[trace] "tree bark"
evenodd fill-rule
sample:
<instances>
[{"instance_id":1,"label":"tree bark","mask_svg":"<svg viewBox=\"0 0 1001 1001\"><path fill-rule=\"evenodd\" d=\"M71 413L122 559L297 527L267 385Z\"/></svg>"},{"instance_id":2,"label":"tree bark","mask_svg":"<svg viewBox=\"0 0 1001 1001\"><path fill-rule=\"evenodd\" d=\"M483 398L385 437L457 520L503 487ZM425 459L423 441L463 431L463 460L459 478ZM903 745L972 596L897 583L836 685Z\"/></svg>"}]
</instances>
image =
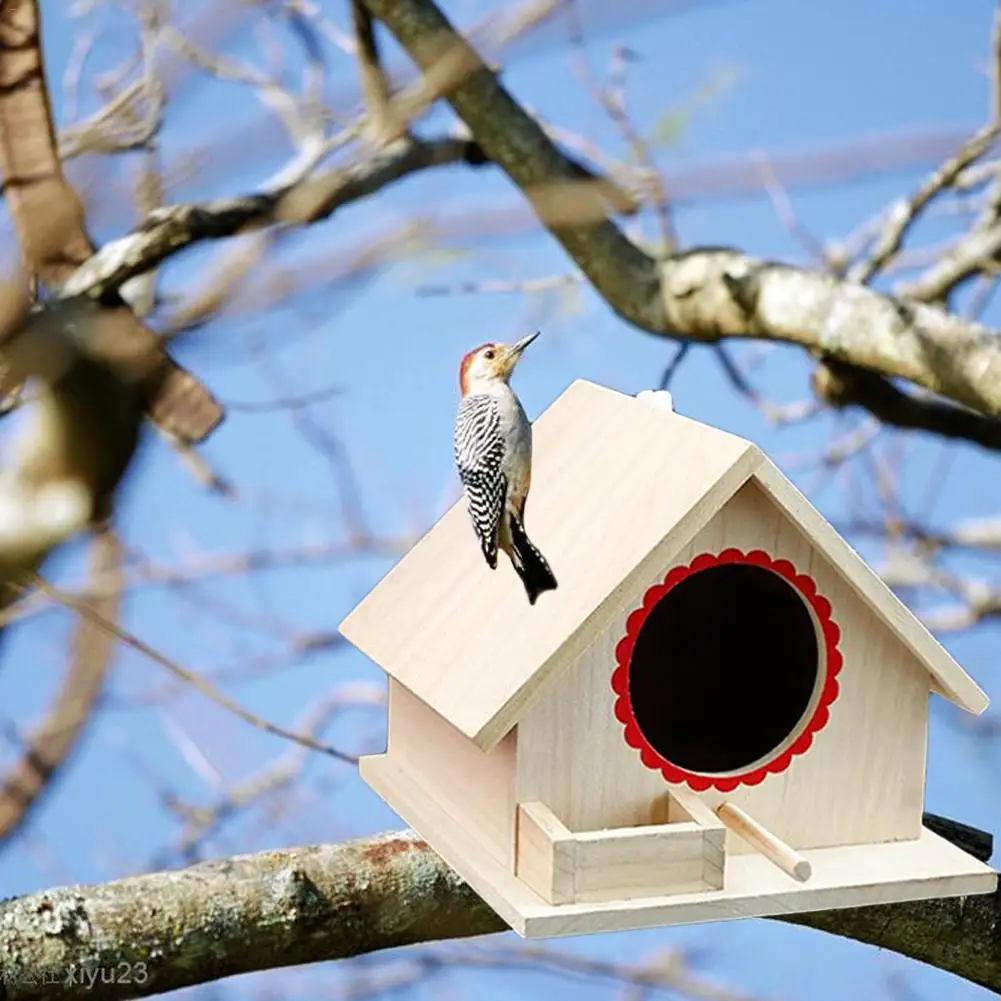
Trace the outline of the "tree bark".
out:
<instances>
[{"instance_id":1,"label":"tree bark","mask_svg":"<svg viewBox=\"0 0 1001 1001\"><path fill-rule=\"evenodd\" d=\"M49 287L59 288L96 250L86 230L83 206L62 170L44 69L39 0L6 0L0 7L0 166L3 170L5 199L15 227L23 261L33 277ZM167 433L190 445L205 440L224 419L223 408L199 379L163 352L158 336L137 318L116 292L105 303L116 322L108 321L107 351L110 360L146 355L141 386L150 419Z\"/></svg>"},{"instance_id":2,"label":"tree bark","mask_svg":"<svg viewBox=\"0 0 1001 1001\"><path fill-rule=\"evenodd\" d=\"M248 972L339 959L410 944L486 935L507 930L505 923L413 832L399 832L338 844L301 847L244 856L87 887L73 886L0 902L0 1000L12 1001L76 999L84 986L94 1001L146 996ZM781 919L896 951L1001 993L1001 895L994 895L875 906L790 916ZM983 835L937 817L938 829L989 852Z\"/></svg>"},{"instance_id":3,"label":"tree bark","mask_svg":"<svg viewBox=\"0 0 1001 1001\"><path fill-rule=\"evenodd\" d=\"M731 337L758 338L797 344L819 359L829 358L888 377L898 377L985 414L993 425L1001 413L1001 337L987 327L954 316L935 306L907 302L834 276L750 257L732 248L695 248L659 261L628 240L613 221L599 190L576 192L576 221L567 221L565 212L554 211L555 192L575 181L574 165L545 133L540 124L521 107L431 0L362 0L375 17L380 18L425 73L438 72L446 60L463 68L446 97L487 157L501 167L529 200L539 217L609 305L619 316L649 333L708 343ZM937 427L937 417L955 432L956 422L948 411L929 409L918 422L911 411L907 426ZM976 436L984 445L998 430L979 427ZM865 395L851 401L865 406Z\"/></svg>"}]
</instances>

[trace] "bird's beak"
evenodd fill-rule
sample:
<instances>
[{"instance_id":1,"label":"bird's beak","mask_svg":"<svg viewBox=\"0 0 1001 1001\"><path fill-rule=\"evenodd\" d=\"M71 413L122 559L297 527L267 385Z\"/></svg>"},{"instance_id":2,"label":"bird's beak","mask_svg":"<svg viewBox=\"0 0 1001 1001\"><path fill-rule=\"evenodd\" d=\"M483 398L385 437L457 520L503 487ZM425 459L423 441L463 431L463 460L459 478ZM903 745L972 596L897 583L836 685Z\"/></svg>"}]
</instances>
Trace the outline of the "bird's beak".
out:
<instances>
[{"instance_id":1,"label":"bird's beak","mask_svg":"<svg viewBox=\"0 0 1001 1001\"><path fill-rule=\"evenodd\" d=\"M509 348L506 361L506 367L508 374L512 371L520 359L523 352L539 335L541 331L537 331L518 341Z\"/></svg>"}]
</instances>

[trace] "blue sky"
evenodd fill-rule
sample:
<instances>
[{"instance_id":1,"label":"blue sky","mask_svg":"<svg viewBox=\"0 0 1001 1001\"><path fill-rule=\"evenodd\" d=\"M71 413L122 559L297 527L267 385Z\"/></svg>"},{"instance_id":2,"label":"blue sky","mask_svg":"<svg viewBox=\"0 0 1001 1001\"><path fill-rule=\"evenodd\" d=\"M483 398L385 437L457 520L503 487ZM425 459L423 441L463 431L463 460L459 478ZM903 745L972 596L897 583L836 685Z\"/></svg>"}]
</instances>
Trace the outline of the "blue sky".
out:
<instances>
[{"instance_id":1,"label":"blue sky","mask_svg":"<svg viewBox=\"0 0 1001 1001\"><path fill-rule=\"evenodd\" d=\"M489 280L518 281L571 271L556 242L534 230L395 266L358 291L315 289L296 306L277 309L252 321L229 319L182 347L181 353L226 401L261 401L277 394L258 360L262 344L296 393L338 385L342 392L311 412L343 440L360 480L366 517L374 530L390 535L424 530L455 494L450 441L460 356L483 340L511 338L540 323L545 331L519 369L516 386L533 418L574 379L584 377L629 393L654 385L674 347L624 325L587 290L545 298L516 295L416 296L416 285ZM695 111L678 142L657 153L666 170L716 157L830 144L867 134L923 128L975 130L987 113L991 2L914 5L897 0L797 3L792 0L709 2L677 18L652 16L596 33L587 49L593 67L605 71L615 41L624 41L640 58L630 69L629 109L645 129L723 70L735 73L734 85ZM229 783L252 774L287 749L190 691L155 709L131 707L128 701L167 682L161 668L123 651L106 709L28 829L0 855L0 896L60 883L99 881L145 869L178 830L165 816L156 786L194 803L213 802L215 792L178 752L178 727ZM335 541L343 535L340 501L327 460L302 442L287 415L234 412L204 453L242 492L237 502L209 496L155 440L142 457L122 499L123 531L155 563L175 567L219 555ZM393 561L362 558L212 580L188 596L148 587L130 597L128 628L193 670L226 670L268 652L281 659L288 644L259 624L279 619L302 631L330 631ZM714 979L753 996L838 1000L887 990L901 976L915 996L973 999L984 991L905 960L805 930L752 921L579 940L563 947L627 962L667 947L697 949ZM252 189L289 155L279 131L252 130L260 109L240 88L201 81L180 91L163 141L166 160L221 133L240 136L203 184L177 183L168 197L184 200ZM398 826L400 821L356 778L319 756L308 765L301 794L283 820L268 826L260 813L230 826L210 854L350 837ZM317 227L282 257L335 260L368 232L428 211L518 203L509 183L497 171L450 168L411 179ZM695 350L672 386L678 411L750 437L783 464L860 422L857 414L775 431L731 389L709 351ZM968 736L958 712L935 702L928 773L928 809L1001 831L996 752ZM559 36L527 50L505 70L505 81L534 111L621 154L623 145L579 83ZM290 726L333 684L355 679L378 683L382 674L360 655L344 652L305 659L227 687L248 709ZM763 198L695 203L677 213L683 244L731 244L758 256L804 262L804 253ZM33 721L58 683L67 619L48 614L12 635L0 684L5 716ZM839 238L921 180L926 167L838 187L792 192L802 224L821 237ZM971 447L958 446L930 515L942 522L997 513L998 461ZM996 672L997 626L945 639L951 649L994 697L1001 691ZM797 352L778 350L756 376L772 400L805 398L809 368ZM500 998L553 986L539 976L462 973L453 982L467 993ZM222 996L238 998L266 985L304 999L332 970L321 967L296 976L281 972L231 982ZM326 738L358 751L381 749L380 712L362 711L332 726ZM75 31L57 3L44 3L49 77L63 74ZM942 457L939 442L901 435L915 504ZM179 292L204 278L220 247L195 250L165 271L164 289ZM833 519L849 511L843 486L836 480L810 496ZM114 31L94 58L107 67L132 28L109 12ZM353 94L352 64L333 57L331 94ZM129 220L107 209L106 195L93 227L105 239ZM445 8L463 24L485 9L467 1ZM68 581L78 573L78 546L55 567ZM572 987L575 996L608 997L609 987ZM231 43L237 55L255 51L243 35ZM436 114L426 128L448 127L448 115ZM343 3L321 5L343 23ZM985 319L1001 326L997 307Z\"/></svg>"}]
</instances>

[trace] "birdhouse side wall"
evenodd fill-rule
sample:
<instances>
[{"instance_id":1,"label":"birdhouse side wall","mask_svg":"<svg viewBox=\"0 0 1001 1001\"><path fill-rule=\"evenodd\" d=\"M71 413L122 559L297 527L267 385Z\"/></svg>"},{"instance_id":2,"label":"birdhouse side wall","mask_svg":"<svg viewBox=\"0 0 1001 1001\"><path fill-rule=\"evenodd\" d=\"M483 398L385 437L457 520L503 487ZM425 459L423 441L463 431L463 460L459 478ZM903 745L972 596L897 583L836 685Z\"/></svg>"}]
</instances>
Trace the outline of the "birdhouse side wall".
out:
<instances>
[{"instance_id":1,"label":"birdhouse side wall","mask_svg":"<svg viewBox=\"0 0 1001 1001\"><path fill-rule=\"evenodd\" d=\"M525 715L518 727L517 800L543 802L572 830L582 831L652 823L651 810L669 785L660 770L643 765L638 751L626 743L623 724L615 715L616 696L610 681L616 666L616 647L626 632L626 617L641 605L647 589L662 580L672 566L689 564L700 553L718 554L731 546L746 551L761 549L776 559L789 559L799 573L809 575L832 606L832 617L840 629L839 649L845 661L837 678L840 692L830 708L830 718L806 752L793 757L786 770L725 793L710 789L698 794L713 809L725 800L742 807L779 837L801 849L913 839L920 835L924 793L930 679L926 671L868 608L841 575L760 488L751 480L657 576L624 595L620 607L575 663L551 683ZM746 852L750 847L730 833L727 851Z\"/></svg>"},{"instance_id":2,"label":"birdhouse side wall","mask_svg":"<svg viewBox=\"0 0 1001 1001\"><path fill-rule=\"evenodd\" d=\"M389 679L387 756L395 764L414 777L448 814L450 820L463 828L497 861L513 870L516 815L515 790L517 730L513 730L489 752L484 752L397 680ZM434 832L421 830L421 835L433 843Z\"/></svg>"}]
</instances>

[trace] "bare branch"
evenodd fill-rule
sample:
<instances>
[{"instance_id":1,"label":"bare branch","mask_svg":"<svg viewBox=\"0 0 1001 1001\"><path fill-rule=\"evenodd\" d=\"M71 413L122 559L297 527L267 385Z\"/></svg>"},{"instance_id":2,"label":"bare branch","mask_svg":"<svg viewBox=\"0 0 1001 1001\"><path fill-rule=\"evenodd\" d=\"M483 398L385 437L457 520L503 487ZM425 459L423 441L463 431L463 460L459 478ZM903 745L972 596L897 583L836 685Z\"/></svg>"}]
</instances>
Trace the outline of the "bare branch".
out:
<instances>
[{"instance_id":1,"label":"bare branch","mask_svg":"<svg viewBox=\"0 0 1001 1001\"><path fill-rule=\"evenodd\" d=\"M759 153L760 171L771 202L784 226L801 245L810 257L814 265L839 273L840 260L832 260L832 255L818 238L813 235L799 219L788 191L778 177L773 164L764 154Z\"/></svg>"},{"instance_id":2,"label":"bare branch","mask_svg":"<svg viewBox=\"0 0 1001 1001\"><path fill-rule=\"evenodd\" d=\"M183 819L183 832L169 853L161 853L161 857L177 856L189 864L204 856L199 853L226 821L235 817L252 802L272 797L279 792L292 789L310 758L310 749L300 745L289 749L263 768L222 792L213 804L205 806L191 805L174 800L171 810ZM309 709L296 729L316 740L334 718L350 707L366 706L384 709L386 701L385 687L378 684L347 683L338 685Z\"/></svg>"},{"instance_id":3,"label":"bare branch","mask_svg":"<svg viewBox=\"0 0 1001 1001\"><path fill-rule=\"evenodd\" d=\"M945 253L938 255L935 263L916 279L898 284L895 289L898 296L929 303L943 301L951 290L967 279L982 272L1001 256L1001 223L989 227L977 228L959 237Z\"/></svg>"},{"instance_id":4,"label":"bare branch","mask_svg":"<svg viewBox=\"0 0 1001 1001\"><path fill-rule=\"evenodd\" d=\"M520 188L542 220L552 211L546 196L556 187L575 183L580 175L574 163L555 146L538 122L531 118L503 88L494 74L433 4L412 0L397 5L389 0L363 0L370 11L385 23L425 73L438 72L445 56L464 71L456 75L447 97L489 160L498 164ZM646 330L664 332L665 316L658 292L660 280L654 260L631 243L609 219L606 205L597 189L589 197L581 191L583 204L575 218L588 220L577 224L558 221L548 227L613 309L625 319Z\"/></svg>"},{"instance_id":5,"label":"bare branch","mask_svg":"<svg viewBox=\"0 0 1001 1001\"><path fill-rule=\"evenodd\" d=\"M910 198L900 201L891 212L889 223L868 260L851 270L849 274L849 280L865 283L888 264L899 250L910 227L937 194L952 184L961 173L987 151L1001 132L1001 120L996 119L981 128L967 140L957 154L935 171Z\"/></svg>"},{"instance_id":6,"label":"bare branch","mask_svg":"<svg viewBox=\"0 0 1001 1001\"><path fill-rule=\"evenodd\" d=\"M416 536L405 535L396 537L357 538L345 541L311 543L284 549L264 549L233 553L212 554L177 566L148 565L132 571L123 586L127 592L141 587L172 587L178 584L223 577L234 578L274 570L339 563L355 557L370 556L398 559L417 541ZM5 626L59 607L59 602L52 602L42 594L35 593L0 611L0 626ZM61 589L61 594L77 600L88 600L113 594L117 586L115 578L102 575L80 590Z\"/></svg>"},{"instance_id":7,"label":"bare branch","mask_svg":"<svg viewBox=\"0 0 1001 1001\"><path fill-rule=\"evenodd\" d=\"M388 80L382 68L372 17L367 8L358 0L351 0L351 12L356 41L356 56L368 120L368 132L378 145L403 137L399 125L391 120L391 92Z\"/></svg>"},{"instance_id":8,"label":"bare branch","mask_svg":"<svg viewBox=\"0 0 1001 1001\"><path fill-rule=\"evenodd\" d=\"M660 335L712 343L725 336L761 338L797 344L815 354L907 380L990 416L1001 416L1001 338L988 328L961 320L931 306L908 307L892 298L827 275L755 260L731 249L697 249L667 259L661 267L623 235L598 201L585 222L568 223L565 218L552 219L539 192L573 179L573 166L456 32L432 0L364 0L423 68L436 65L440 52L461 50L465 61L472 69L447 97L488 157L504 169L531 202L538 215L614 311L639 328Z\"/></svg>"},{"instance_id":9,"label":"bare branch","mask_svg":"<svg viewBox=\"0 0 1001 1001\"><path fill-rule=\"evenodd\" d=\"M26 270L47 285L60 286L91 256L95 249L86 231L83 207L61 168L42 58L38 0L9 0L0 7L0 164L4 172L6 197L16 228ZM222 410L203 384L164 353L157 357L160 346L157 335L138 321L121 299L106 329L119 334L109 346L109 358L121 357L121 352L143 352L158 360L143 380L142 391L151 420L180 438L195 443L205 438L223 420Z\"/></svg>"},{"instance_id":10,"label":"bare branch","mask_svg":"<svg viewBox=\"0 0 1001 1001\"><path fill-rule=\"evenodd\" d=\"M914 541L925 551L933 551L941 549L965 549L985 551L1001 556L1001 516L997 517L962 521L947 529L941 529L925 524L911 521L877 522L870 519L855 519L835 525L841 532L854 532L883 537L897 537Z\"/></svg>"},{"instance_id":11,"label":"bare branch","mask_svg":"<svg viewBox=\"0 0 1001 1001\"><path fill-rule=\"evenodd\" d=\"M156 650L136 636L103 617L86 603L54 588L36 574L31 581L39 591L50 599L71 609L93 628L104 631L168 670L172 674L227 710L254 727L346 762L354 764L358 758L340 751L307 735L294 732L264 719L250 712L231 699L200 675L188 670Z\"/></svg>"},{"instance_id":12,"label":"bare branch","mask_svg":"<svg viewBox=\"0 0 1001 1001\"><path fill-rule=\"evenodd\" d=\"M215 469L207 459L186 442L170 435L166 431L157 428L161 435L170 443L178 457L196 481L201 483L209 492L221 497L233 498L237 492L234 484Z\"/></svg>"},{"instance_id":13,"label":"bare branch","mask_svg":"<svg viewBox=\"0 0 1001 1001\"><path fill-rule=\"evenodd\" d=\"M68 759L79 742L96 707L116 649L116 643L110 635L81 620L71 646L72 654L65 680L46 719L28 741L20 760L3 778L0 788L0 842L11 837L25 822L60 768ZM119 542L109 529L97 534L92 543L92 578L121 578L121 550ZM94 611L112 623L118 620L122 601L121 588L113 586L93 603Z\"/></svg>"},{"instance_id":14,"label":"bare branch","mask_svg":"<svg viewBox=\"0 0 1001 1001\"><path fill-rule=\"evenodd\" d=\"M605 111L631 150L644 175L658 220L663 254L669 254L678 250L678 241L666 187L656 164L649 145L634 126L627 112L625 93L625 74L631 53L625 46L618 46L614 55L617 79L614 84L604 87L597 83L587 61L583 32L577 0L570 0L567 6L570 22L570 39L582 79L592 96Z\"/></svg>"},{"instance_id":15,"label":"bare branch","mask_svg":"<svg viewBox=\"0 0 1001 1001\"><path fill-rule=\"evenodd\" d=\"M187 869L142 875L102 885L51 890L0 903L0 959L9 1001L72 999L86 983L93 1001L141 997L249 972L344 958L419 942L487 935L507 930L505 925L417 835L405 831L341 844L302 847L199 864ZM1001 895L993 895L874 906L784 917L789 921L894 950L997 991L1001 984ZM93 971L126 967L134 971L129 984L93 976ZM954 824L952 835L970 844L966 827ZM991 851L981 838L975 846Z\"/></svg>"},{"instance_id":16,"label":"bare branch","mask_svg":"<svg viewBox=\"0 0 1001 1001\"><path fill-rule=\"evenodd\" d=\"M778 182L788 189L821 187L833 184L844 184L860 178L884 175L937 163L953 155L966 136L953 129L914 129L871 134L791 151L767 151L768 160ZM746 198L767 194L767 186L760 170L761 153L742 153L723 157L709 158L666 171L667 183L675 205L690 204L712 198ZM984 176L969 175L970 183L984 183ZM984 174L993 177L998 172L996 167Z\"/></svg>"},{"instance_id":17,"label":"bare branch","mask_svg":"<svg viewBox=\"0 0 1001 1001\"><path fill-rule=\"evenodd\" d=\"M925 399L903 392L886 379L870 371L845 365L830 359L818 365L812 376L812 385L819 398L829 405L841 409L851 406L863 407L886 424L897 427L927 431L943 437L974 442L987 449L1001 450L1001 420L931 398Z\"/></svg>"},{"instance_id":18,"label":"bare branch","mask_svg":"<svg viewBox=\"0 0 1001 1001\"><path fill-rule=\"evenodd\" d=\"M406 139L351 167L331 171L303 181L276 195L260 194L223 199L203 205L174 205L154 213L132 234L107 244L79 269L68 284L70 290L99 298L187 247L202 241L226 238L273 225L301 225L325 219L342 206L374 194L386 186L413 173L445 164L468 162L472 144L467 140L443 138L432 140Z\"/></svg>"}]
</instances>

